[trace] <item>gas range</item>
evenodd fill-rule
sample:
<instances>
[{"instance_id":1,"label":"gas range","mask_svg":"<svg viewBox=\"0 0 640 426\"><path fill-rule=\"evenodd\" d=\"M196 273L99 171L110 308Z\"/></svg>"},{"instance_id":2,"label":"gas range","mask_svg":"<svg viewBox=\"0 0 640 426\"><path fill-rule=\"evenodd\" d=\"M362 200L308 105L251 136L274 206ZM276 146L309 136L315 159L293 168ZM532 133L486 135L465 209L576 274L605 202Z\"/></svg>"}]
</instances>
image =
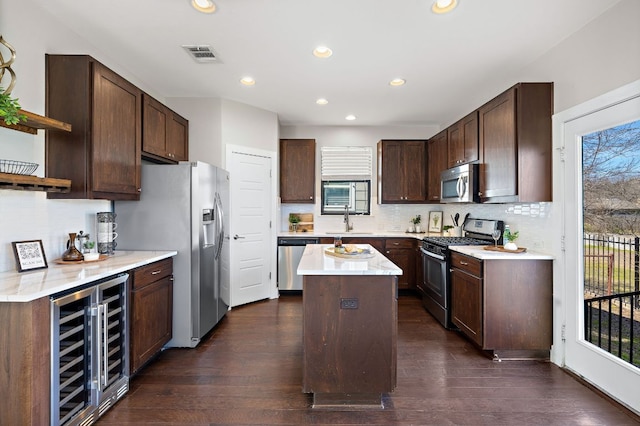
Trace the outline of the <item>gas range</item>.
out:
<instances>
[{"instance_id":1,"label":"gas range","mask_svg":"<svg viewBox=\"0 0 640 426\"><path fill-rule=\"evenodd\" d=\"M468 218L463 225L464 237L451 237L447 236L437 237L424 237L422 243L423 277L418 282L418 289L421 295L425 309L431 313L444 327L452 329L456 327L451 321L450 311L451 303L450 266L450 246L459 245L484 245L493 244L492 234L494 230L503 231L504 223L500 221Z\"/></svg>"},{"instance_id":2,"label":"gas range","mask_svg":"<svg viewBox=\"0 0 640 426\"><path fill-rule=\"evenodd\" d=\"M463 231L466 235L461 237L449 236L428 236L423 239L422 246L425 251L442 255L448 254L448 247L458 245L486 245L494 243L492 236L493 231L497 229L503 232L504 224L502 221L468 218L463 225Z\"/></svg>"}]
</instances>

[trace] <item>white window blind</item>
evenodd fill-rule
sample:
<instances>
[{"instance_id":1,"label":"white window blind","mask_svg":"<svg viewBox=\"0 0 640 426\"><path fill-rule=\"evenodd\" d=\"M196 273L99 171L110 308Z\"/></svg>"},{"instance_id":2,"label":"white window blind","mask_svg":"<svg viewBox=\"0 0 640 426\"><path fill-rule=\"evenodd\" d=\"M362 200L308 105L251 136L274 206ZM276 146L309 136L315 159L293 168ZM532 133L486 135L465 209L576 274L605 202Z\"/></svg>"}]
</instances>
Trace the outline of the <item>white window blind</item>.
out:
<instances>
[{"instance_id":1,"label":"white window blind","mask_svg":"<svg viewBox=\"0 0 640 426\"><path fill-rule=\"evenodd\" d=\"M321 147L321 172L322 180L371 180L372 172L372 147L351 147Z\"/></svg>"}]
</instances>

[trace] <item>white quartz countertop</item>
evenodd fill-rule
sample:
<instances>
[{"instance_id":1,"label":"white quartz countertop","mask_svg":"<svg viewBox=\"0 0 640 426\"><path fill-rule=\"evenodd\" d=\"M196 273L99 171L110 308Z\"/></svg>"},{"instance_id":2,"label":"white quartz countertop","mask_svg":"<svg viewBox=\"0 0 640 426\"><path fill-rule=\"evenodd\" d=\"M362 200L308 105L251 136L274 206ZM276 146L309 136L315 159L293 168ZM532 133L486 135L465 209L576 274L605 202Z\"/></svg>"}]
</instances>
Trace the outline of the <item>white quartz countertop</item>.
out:
<instances>
[{"instance_id":1,"label":"white quartz countertop","mask_svg":"<svg viewBox=\"0 0 640 426\"><path fill-rule=\"evenodd\" d=\"M0 272L0 302L27 302L68 290L142 266L177 255L177 251L117 251L107 259L101 261L62 265L48 260L48 268L19 273L14 271Z\"/></svg>"},{"instance_id":2,"label":"white quartz countertop","mask_svg":"<svg viewBox=\"0 0 640 426\"><path fill-rule=\"evenodd\" d=\"M512 252L505 252L489 251L484 249L485 246L450 246L449 249L481 260L552 260L555 258L548 254L528 250L522 253Z\"/></svg>"},{"instance_id":3,"label":"white quartz countertop","mask_svg":"<svg viewBox=\"0 0 640 426\"><path fill-rule=\"evenodd\" d=\"M361 258L352 260L340 258L325 254L325 249L333 247L333 244L307 244L297 269L298 275L402 275L403 271L369 244L358 244L355 246L366 249L375 255L370 258Z\"/></svg>"}]
</instances>

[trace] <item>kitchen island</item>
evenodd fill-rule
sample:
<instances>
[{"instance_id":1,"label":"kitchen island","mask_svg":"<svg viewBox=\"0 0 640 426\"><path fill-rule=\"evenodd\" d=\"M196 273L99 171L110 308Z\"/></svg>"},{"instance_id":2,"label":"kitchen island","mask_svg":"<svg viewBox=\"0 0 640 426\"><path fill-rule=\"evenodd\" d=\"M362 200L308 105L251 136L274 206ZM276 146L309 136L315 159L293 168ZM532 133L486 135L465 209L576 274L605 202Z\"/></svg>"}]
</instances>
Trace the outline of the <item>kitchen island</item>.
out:
<instances>
[{"instance_id":1,"label":"kitchen island","mask_svg":"<svg viewBox=\"0 0 640 426\"><path fill-rule=\"evenodd\" d=\"M356 245L369 252L347 258L332 256L325 252L334 246L325 244L306 245L296 273L303 276L303 393L313 393L313 408L330 408L351 407L384 408L381 395L395 390L397 374L397 277L403 271L368 244Z\"/></svg>"}]
</instances>

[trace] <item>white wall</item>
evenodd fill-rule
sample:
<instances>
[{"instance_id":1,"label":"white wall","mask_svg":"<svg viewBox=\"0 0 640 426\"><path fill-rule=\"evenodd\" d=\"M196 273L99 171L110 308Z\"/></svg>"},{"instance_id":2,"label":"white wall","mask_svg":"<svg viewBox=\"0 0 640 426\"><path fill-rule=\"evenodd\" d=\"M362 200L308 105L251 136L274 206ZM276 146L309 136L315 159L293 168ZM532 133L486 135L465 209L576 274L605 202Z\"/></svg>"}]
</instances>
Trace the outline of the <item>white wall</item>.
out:
<instances>
[{"instance_id":1,"label":"white wall","mask_svg":"<svg viewBox=\"0 0 640 426\"><path fill-rule=\"evenodd\" d=\"M606 12L566 39L535 61L523 71L519 78L523 81L555 81L555 111L559 112L610 91L640 78L640 26L638 22L640 15L640 2L636 0L623 0Z\"/></svg>"},{"instance_id":2,"label":"white wall","mask_svg":"<svg viewBox=\"0 0 640 426\"><path fill-rule=\"evenodd\" d=\"M202 161L220 167L224 167L224 148L222 142L222 128L221 100L216 98L167 98L167 105L175 111L189 120L189 161Z\"/></svg>"},{"instance_id":3,"label":"white wall","mask_svg":"<svg viewBox=\"0 0 640 426\"><path fill-rule=\"evenodd\" d=\"M226 155L226 145L239 145L266 151L278 152L279 138L278 118L276 113L253 107L245 104L223 99L221 102L222 142L222 148Z\"/></svg>"},{"instance_id":4,"label":"white wall","mask_svg":"<svg viewBox=\"0 0 640 426\"><path fill-rule=\"evenodd\" d=\"M95 236L95 212L110 210L110 203L105 201L63 200L59 201L47 200L45 193L2 190L0 196L0 271L15 270L11 241L38 239L43 241L46 255L49 261L59 257L64 251L69 232L77 232L81 229ZM27 0L0 2L0 26L4 39L16 48L17 54L13 68L17 75L17 83L11 95L18 97L23 109L44 115L44 53L88 53L100 56L92 46L65 29L50 16ZM36 174L44 177L44 130L35 135L26 134L0 127L0 159L7 159L34 162L40 165ZM8 58L7 51L3 51L3 57ZM4 87L9 84L8 80L2 82Z\"/></svg>"}]
</instances>

